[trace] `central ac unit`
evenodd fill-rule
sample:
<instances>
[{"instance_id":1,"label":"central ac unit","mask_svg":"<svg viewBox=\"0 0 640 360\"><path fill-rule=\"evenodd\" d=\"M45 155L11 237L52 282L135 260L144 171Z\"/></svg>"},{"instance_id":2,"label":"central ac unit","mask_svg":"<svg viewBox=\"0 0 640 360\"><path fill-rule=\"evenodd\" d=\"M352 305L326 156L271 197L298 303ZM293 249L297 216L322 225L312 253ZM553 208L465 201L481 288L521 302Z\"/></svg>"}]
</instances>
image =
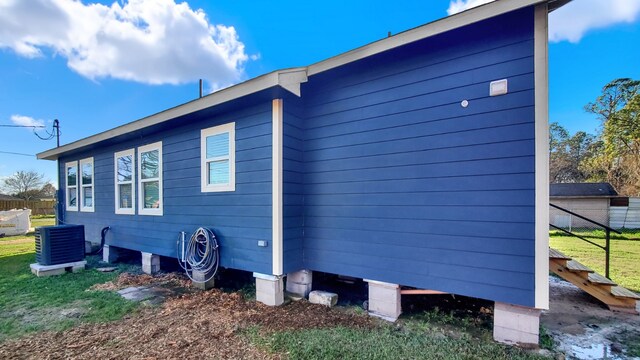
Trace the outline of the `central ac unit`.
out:
<instances>
[{"instance_id":1,"label":"central ac unit","mask_svg":"<svg viewBox=\"0 0 640 360\"><path fill-rule=\"evenodd\" d=\"M60 225L56 226L35 227L36 261L41 265L52 265L76 262L84 260L85 254L85 246L84 225Z\"/></svg>"}]
</instances>

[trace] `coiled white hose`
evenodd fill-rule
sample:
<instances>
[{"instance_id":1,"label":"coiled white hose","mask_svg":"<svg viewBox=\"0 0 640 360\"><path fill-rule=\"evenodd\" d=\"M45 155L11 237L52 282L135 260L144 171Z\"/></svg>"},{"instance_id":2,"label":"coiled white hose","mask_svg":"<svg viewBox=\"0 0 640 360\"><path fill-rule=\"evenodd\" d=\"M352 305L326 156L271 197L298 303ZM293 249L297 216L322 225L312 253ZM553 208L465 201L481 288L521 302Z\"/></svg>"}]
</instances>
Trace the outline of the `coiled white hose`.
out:
<instances>
[{"instance_id":1,"label":"coiled white hose","mask_svg":"<svg viewBox=\"0 0 640 360\"><path fill-rule=\"evenodd\" d=\"M183 232L177 242L178 252L178 260L181 266L185 271L188 277L194 282L205 283L211 280L217 273L219 266L219 247L214 233L209 229L201 227L195 231L186 244L184 244ZM194 279L193 272L198 272L205 275L206 279ZM179 257L184 254L184 258Z\"/></svg>"}]
</instances>

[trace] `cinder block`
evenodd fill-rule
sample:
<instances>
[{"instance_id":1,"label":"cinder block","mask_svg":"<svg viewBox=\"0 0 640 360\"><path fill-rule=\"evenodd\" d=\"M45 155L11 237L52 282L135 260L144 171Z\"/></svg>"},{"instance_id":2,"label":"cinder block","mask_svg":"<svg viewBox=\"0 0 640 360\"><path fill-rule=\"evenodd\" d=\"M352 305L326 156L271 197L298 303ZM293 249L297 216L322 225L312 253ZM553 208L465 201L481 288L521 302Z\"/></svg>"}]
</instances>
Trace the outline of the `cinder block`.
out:
<instances>
[{"instance_id":1,"label":"cinder block","mask_svg":"<svg viewBox=\"0 0 640 360\"><path fill-rule=\"evenodd\" d=\"M255 273L253 274L256 279L256 300L270 306L278 306L284 304L284 289L282 277Z\"/></svg>"},{"instance_id":2,"label":"cinder block","mask_svg":"<svg viewBox=\"0 0 640 360\"><path fill-rule=\"evenodd\" d=\"M537 346L539 342L539 319L541 311L538 309L513 305L504 303L496 302L494 308L494 327L493 332L494 340L502 343Z\"/></svg>"},{"instance_id":3,"label":"cinder block","mask_svg":"<svg viewBox=\"0 0 640 360\"><path fill-rule=\"evenodd\" d=\"M338 295L334 293L324 291L314 290L309 293L309 302L316 304L332 307L336 305L338 300Z\"/></svg>"},{"instance_id":4,"label":"cinder block","mask_svg":"<svg viewBox=\"0 0 640 360\"><path fill-rule=\"evenodd\" d=\"M213 276L212 278L207 281L206 281L210 276L211 275L200 271L193 271L192 274L193 282L193 286L198 289L204 290L208 290L215 287L215 280Z\"/></svg>"},{"instance_id":5,"label":"cinder block","mask_svg":"<svg viewBox=\"0 0 640 360\"><path fill-rule=\"evenodd\" d=\"M112 246L108 245L104 245L103 250L103 262L112 263L116 262L118 260L119 256L119 248Z\"/></svg>"},{"instance_id":6,"label":"cinder block","mask_svg":"<svg viewBox=\"0 0 640 360\"><path fill-rule=\"evenodd\" d=\"M150 274L154 274L160 271L160 260L159 256L151 253L141 252L142 256L142 269L144 273Z\"/></svg>"},{"instance_id":7,"label":"cinder block","mask_svg":"<svg viewBox=\"0 0 640 360\"><path fill-rule=\"evenodd\" d=\"M36 263L30 265L31 272L37 276L40 277L59 275L63 274L68 271L76 272L84 270L87 262L83 260L83 261L52 265L43 265Z\"/></svg>"},{"instance_id":8,"label":"cinder block","mask_svg":"<svg viewBox=\"0 0 640 360\"><path fill-rule=\"evenodd\" d=\"M287 274L286 285L286 290L290 293L302 297L307 297L311 291L312 287L312 271L308 270L302 270L297 272Z\"/></svg>"},{"instance_id":9,"label":"cinder block","mask_svg":"<svg viewBox=\"0 0 640 360\"><path fill-rule=\"evenodd\" d=\"M369 306L368 310L370 315L378 317L388 321L395 322L401 313L401 301L400 286L396 284L387 283L369 280L364 280L368 282L369 294L368 302Z\"/></svg>"}]
</instances>

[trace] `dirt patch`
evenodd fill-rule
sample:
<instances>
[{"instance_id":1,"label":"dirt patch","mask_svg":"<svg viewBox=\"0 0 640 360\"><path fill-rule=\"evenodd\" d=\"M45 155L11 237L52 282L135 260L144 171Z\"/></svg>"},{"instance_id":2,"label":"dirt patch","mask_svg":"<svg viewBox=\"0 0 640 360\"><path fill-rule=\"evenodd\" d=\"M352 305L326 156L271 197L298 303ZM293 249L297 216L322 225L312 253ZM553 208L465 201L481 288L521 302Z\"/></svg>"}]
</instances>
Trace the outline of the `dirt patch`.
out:
<instances>
[{"instance_id":1,"label":"dirt patch","mask_svg":"<svg viewBox=\"0 0 640 360\"><path fill-rule=\"evenodd\" d=\"M627 359L630 345L640 337L640 316L613 312L609 310L602 304L575 286L556 277L550 276L550 309L542 313L541 322L556 343L558 350L564 352L569 358L590 359Z\"/></svg>"},{"instance_id":2,"label":"dirt patch","mask_svg":"<svg viewBox=\"0 0 640 360\"><path fill-rule=\"evenodd\" d=\"M209 291L191 293L168 299L161 307L144 308L138 313L116 322L101 324L83 324L63 332L47 332L5 342L0 349L0 358L49 359L73 358L78 359L114 359L118 358L139 359L154 359L158 358L203 359L209 358L224 359L264 359L279 358L276 354L266 353L248 342L243 332L257 325L265 332L311 328L340 326L366 328L374 326L375 320L363 315L354 314L344 310L331 309L301 301L278 307L271 307L252 301L246 301L240 293L226 293L215 289ZM122 276L114 281L114 286L147 285L154 280L141 276L132 277Z\"/></svg>"}]
</instances>

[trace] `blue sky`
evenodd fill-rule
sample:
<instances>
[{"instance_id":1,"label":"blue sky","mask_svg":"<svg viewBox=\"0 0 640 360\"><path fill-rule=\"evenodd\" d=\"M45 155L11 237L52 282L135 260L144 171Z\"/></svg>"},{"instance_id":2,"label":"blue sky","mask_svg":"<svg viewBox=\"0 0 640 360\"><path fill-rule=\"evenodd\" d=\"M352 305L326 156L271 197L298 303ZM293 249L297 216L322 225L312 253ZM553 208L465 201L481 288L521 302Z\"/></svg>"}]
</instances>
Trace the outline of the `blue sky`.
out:
<instances>
[{"instance_id":1,"label":"blue sky","mask_svg":"<svg viewBox=\"0 0 640 360\"><path fill-rule=\"evenodd\" d=\"M204 77L207 91L230 85L276 69L310 64L387 36L387 32L397 33L443 17L490 0L439 0L404 2L376 1L324 1L320 3L295 1L190 1L176 4L173 0L101 2L78 2L67 0L0 0L0 124L42 123L49 129L54 118L61 119L62 145L191 100L198 95L197 78ZM551 15L549 56L550 68L550 121L558 121L572 132L580 130L595 132L600 123L592 116L583 111L584 104L595 99L604 84L617 77L640 78L640 0L576 0ZM32 154L54 147L56 142L38 140L29 129L0 127L0 177L6 177L18 170L38 170L55 183L55 163L26 156L5 154L1 152Z\"/></svg>"}]
</instances>

